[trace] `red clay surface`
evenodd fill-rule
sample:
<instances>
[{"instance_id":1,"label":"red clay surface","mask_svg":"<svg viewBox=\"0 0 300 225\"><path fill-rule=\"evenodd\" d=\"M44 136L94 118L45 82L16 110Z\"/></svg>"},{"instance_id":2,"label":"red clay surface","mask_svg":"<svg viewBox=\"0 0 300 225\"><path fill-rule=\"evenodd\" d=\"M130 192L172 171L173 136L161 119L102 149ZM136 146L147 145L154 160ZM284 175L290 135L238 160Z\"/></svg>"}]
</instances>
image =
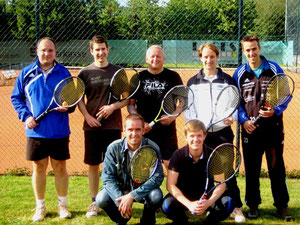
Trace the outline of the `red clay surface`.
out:
<instances>
[{"instance_id":1,"label":"red clay surface","mask_svg":"<svg viewBox=\"0 0 300 225\"><path fill-rule=\"evenodd\" d=\"M10 96L13 89L12 83L10 86L4 86L0 87L0 102L1 106L0 115L0 174L2 174L9 170L27 167L30 171L32 167L31 162L25 161L26 143L26 139L24 129L24 125L17 117L17 115L12 106L10 100ZM284 155L286 168L290 171L295 169L300 171L299 157L300 159L300 143L299 139L300 125L300 105L299 101L300 89L300 78L299 74L289 72L285 72L292 76L295 81L296 87L294 94L294 97L288 108L284 113L285 133L285 144ZM83 130L82 132L83 117L77 108L74 113L70 115L70 124L72 133L70 137L70 147L71 159L68 160L67 167L70 174L86 174L87 167L83 162L84 151L83 140ZM184 118L181 115L177 120L177 133L180 147L185 146L185 141L183 133ZM177 70L182 77L184 84L192 76L197 73L198 70ZM76 76L78 74L78 70L70 70L71 73ZM126 109L122 110L124 117L128 114ZM233 70L228 70L227 73L232 74ZM265 161L262 167L266 169ZM235 133L235 125L233 128ZM49 171L51 168L49 165Z\"/></svg>"}]
</instances>

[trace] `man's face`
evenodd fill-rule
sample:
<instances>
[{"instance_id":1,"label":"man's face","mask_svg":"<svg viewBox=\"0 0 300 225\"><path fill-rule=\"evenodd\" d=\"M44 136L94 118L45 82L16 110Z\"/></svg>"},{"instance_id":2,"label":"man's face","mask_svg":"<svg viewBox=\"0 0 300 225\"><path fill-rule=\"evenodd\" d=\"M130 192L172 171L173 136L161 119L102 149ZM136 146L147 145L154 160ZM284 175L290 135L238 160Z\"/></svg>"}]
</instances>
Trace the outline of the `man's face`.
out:
<instances>
[{"instance_id":1,"label":"man's face","mask_svg":"<svg viewBox=\"0 0 300 225\"><path fill-rule=\"evenodd\" d=\"M205 69L209 70L213 70L216 69L217 65L218 56L216 54L212 49L208 48L205 47L202 51L202 57L199 59L202 61L204 68Z\"/></svg>"},{"instance_id":2,"label":"man's face","mask_svg":"<svg viewBox=\"0 0 300 225\"><path fill-rule=\"evenodd\" d=\"M164 55L161 49L159 48L151 48L146 56L146 63L147 63L149 68L153 70L160 70L164 67L163 66L165 60Z\"/></svg>"},{"instance_id":3,"label":"man's face","mask_svg":"<svg viewBox=\"0 0 300 225\"><path fill-rule=\"evenodd\" d=\"M252 64L256 64L260 59L260 53L261 49L258 45L257 41L248 41L243 43L243 52L245 56L251 65Z\"/></svg>"},{"instance_id":4,"label":"man's face","mask_svg":"<svg viewBox=\"0 0 300 225\"><path fill-rule=\"evenodd\" d=\"M142 125L142 121L138 120L128 120L125 122L124 133L127 140L128 145L130 149L131 150L135 150L140 146L144 132L144 128Z\"/></svg>"},{"instance_id":5,"label":"man's face","mask_svg":"<svg viewBox=\"0 0 300 225\"><path fill-rule=\"evenodd\" d=\"M109 47L107 47L105 43L94 43L93 46L94 47L90 49L90 51L94 59L94 61L99 63L102 64L107 62L107 59L109 51Z\"/></svg>"},{"instance_id":6,"label":"man's face","mask_svg":"<svg viewBox=\"0 0 300 225\"><path fill-rule=\"evenodd\" d=\"M192 132L187 131L186 140L190 150L194 151L201 150L202 150L203 144L206 137L206 136L201 129L200 131Z\"/></svg>"},{"instance_id":7,"label":"man's face","mask_svg":"<svg viewBox=\"0 0 300 225\"><path fill-rule=\"evenodd\" d=\"M51 66L53 63L55 59L56 55L56 51L54 43L52 41L45 39L46 40L42 40L37 47L37 55L39 59L40 65L43 66Z\"/></svg>"}]
</instances>

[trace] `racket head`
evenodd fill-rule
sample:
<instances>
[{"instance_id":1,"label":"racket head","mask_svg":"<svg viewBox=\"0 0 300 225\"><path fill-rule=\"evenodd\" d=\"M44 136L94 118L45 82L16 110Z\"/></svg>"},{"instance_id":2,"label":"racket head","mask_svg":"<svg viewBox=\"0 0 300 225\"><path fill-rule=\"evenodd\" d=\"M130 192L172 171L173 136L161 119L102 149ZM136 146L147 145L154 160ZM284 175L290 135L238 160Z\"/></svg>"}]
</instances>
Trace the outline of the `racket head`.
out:
<instances>
[{"instance_id":1,"label":"racket head","mask_svg":"<svg viewBox=\"0 0 300 225\"><path fill-rule=\"evenodd\" d=\"M264 101L263 105L269 107L273 107L271 108L277 107L283 104L289 100L293 93L295 88L294 80L288 75L281 73L282 74L277 74L272 77L267 84L264 95Z\"/></svg>"},{"instance_id":2,"label":"racket head","mask_svg":"<svg viewBox=\"0 0 300 225\"><path fill-rule=\"evenodd\" d=\"M163 99L162 104L162 109L167 115L172 116L177 116L179 115L186 110L190 108L194 101L194 94L191 88L187 86L183 85L177 85L170 89L166 94Z\"/></svg>"},{"instance_id":3,"label":"racket head","mask_svg":"<svg viewBox=\"0 0 300 225\"><path fill-rule=\"evenodd\" d=\"M54 101L58 106L65 107L72 107L78 103L82 98L84 94L85 90L85 86L82 80L78 77L74 76L71 76L64 79L58 83L54 91L54 93L53 97Z\"/></svg>"},{"instance_id":4,"label":"racket head","mask_svg":"<svg viewBox=\"0 0 300 225\"><path fill-rule=\"evenodd\" d=\"M232 115L237 109L239 107L240 101L240 95L239 91L237 87L233 85L229 85L224 88L221 91L217 97L214 107L214 110L212 118L210 124L210 126L208 126L208 129L215 124L220 122Z\"/></svg>"},{"instance_id":5,"label":"racket head","mask_svg":"<svg viewBox=\"0 0 300 225\"><path fill-rule=\"evenodd\" d=\"M111 95L115 100L119 101L131 98L136 92L140 86L140 82L139 75L138 71L133 68L122 68L117 71L116 72L111 80L110 87Z\"/></svg>"},{"instance_id":6,"label":"racket head","mask_svg":"<svg viewBox=\"0 0 300 225\"><path fill-rule=\"evenodd\" d=\"M131 161L131 177L134 183L138 185L142 184L143 183L153 176L157 168L158 164L158 157L157 153L151 146L147 145L143 146L141 146L134 155Z\"/></svg>"},{"instance_id":7,"label":"racket head","mask_svg":"<svg viewBox=\"0 0 300 225\"><path fill-rule=\"evenodd\" d=\"M238 172L241 162L241 155L239 150L237 147L230 143L225 143L216 147L210 155L207 164L207 177L208 177L215 182L220 183L224 183L228 181L230 179Z\"/></svg>"}]
</instances>

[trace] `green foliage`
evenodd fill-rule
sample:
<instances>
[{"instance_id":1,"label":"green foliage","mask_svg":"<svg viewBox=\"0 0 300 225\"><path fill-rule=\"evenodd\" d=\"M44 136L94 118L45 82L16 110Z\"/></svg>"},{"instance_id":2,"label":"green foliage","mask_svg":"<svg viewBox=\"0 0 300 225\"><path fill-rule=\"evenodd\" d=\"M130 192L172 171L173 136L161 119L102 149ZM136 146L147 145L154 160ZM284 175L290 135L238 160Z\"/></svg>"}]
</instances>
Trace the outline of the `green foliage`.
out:
<instances>
[{"instance_id":1,"label":"green foliage","mask_svg":"<svg viewBox=\"0 0 300 225\"><path fill-rule=\"evenodd\" d=\"M31 172L28 167L20 168L16 167L12 169L6 169L4 173L4 175L9 176L30 176L31 174Z\"/></svg>"},{"instance_id":2,"label":"green foliage","mask_svg":"<svg viewBox=\"0 0 300 225\"><path fill-rule=\"evenodd\" d=\"M72 0L54 0L40 1L38 8L35 4L35 0L9 0L0 2L1 22L0 28L8 24L13 36L19 39L35 40L36 34L36 27L35 14L37 9L39 13L39 36L51 36L57 41L80 40L90 39L94 34L101 34L110 39L145 39L149 41L149 44L160 43L162 39L211 40L232 40L237 39L237 35L239 8L239 1L233 0L171 0L162 5L159 0L129 0L127 6L121 6L117 0L78 0L75 2ZM283 1L279 0L266 1L252 0L244 0L243 23L244 34L254 32L260 36L269 35L284 35L284 18L285 14ZM10 37L8 33L4 38Z\"/></svg>"}]
</instances>

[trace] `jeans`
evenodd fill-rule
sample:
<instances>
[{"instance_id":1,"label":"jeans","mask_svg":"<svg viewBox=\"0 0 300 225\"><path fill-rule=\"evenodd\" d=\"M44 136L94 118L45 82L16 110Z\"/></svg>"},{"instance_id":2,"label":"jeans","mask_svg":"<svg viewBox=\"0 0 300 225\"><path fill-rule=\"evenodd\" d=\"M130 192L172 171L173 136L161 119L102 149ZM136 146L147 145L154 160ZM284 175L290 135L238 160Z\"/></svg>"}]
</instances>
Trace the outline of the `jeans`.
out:
<instances>
[{"instance_id":1,"label":"jeans","mask_svg":"<svg viewBox=\"0 0 300 225\"><path fill-rule=\"evenodd\" d=\"M158 188L156 188L151 191L140 203L144 203L144 207L143 214L141 220L141 224L155 224L155 213L160 206L162 201L163 197L162 191ZM97 194L96 199L96 203L99 207L103 209L110 218L113 221L118 224L125 224L131 219L129 218L123 218L117 207L115 203L110 197L105 189L103 189Z\"/></svg>"}]
</instances>

